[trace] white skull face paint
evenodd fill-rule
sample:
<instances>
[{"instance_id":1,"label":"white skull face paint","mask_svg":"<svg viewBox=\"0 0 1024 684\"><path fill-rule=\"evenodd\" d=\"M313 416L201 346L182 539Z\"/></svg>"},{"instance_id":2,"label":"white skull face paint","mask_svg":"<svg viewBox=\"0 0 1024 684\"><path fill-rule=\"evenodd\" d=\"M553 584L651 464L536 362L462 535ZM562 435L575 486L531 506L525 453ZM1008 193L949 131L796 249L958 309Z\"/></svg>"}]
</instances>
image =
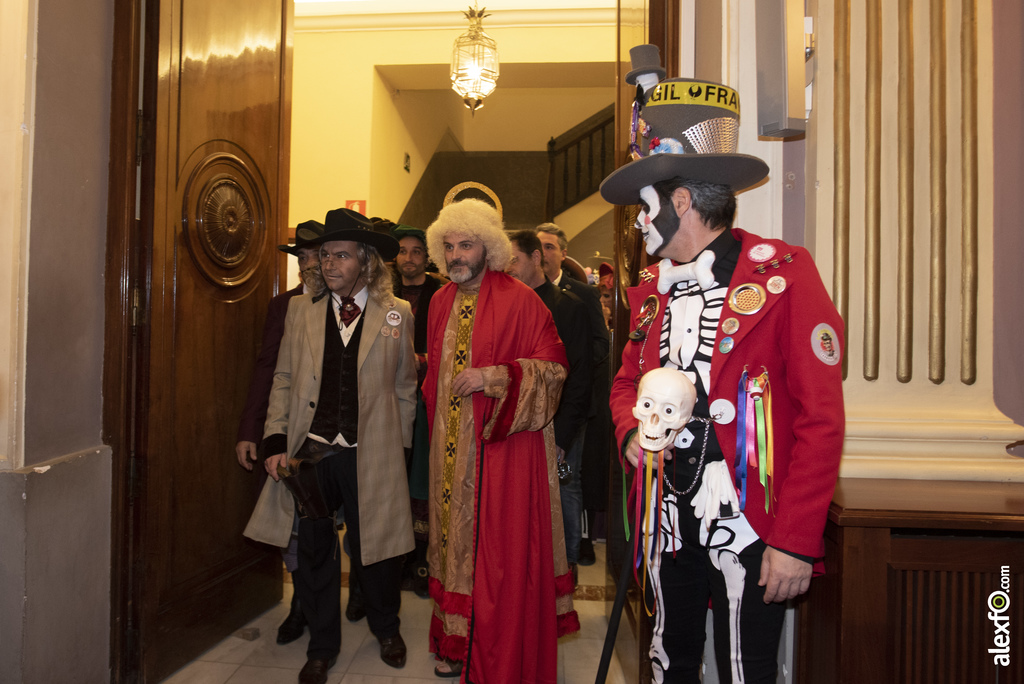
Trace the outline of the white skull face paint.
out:
<instances>
[{"instance_id":1,"label":"white skull face paint","mask_svg":"<svg viewBox=\"0 0 1024 684\"><path fill-rule=\"evenodd\" d=\"M636 227L642 231L647 253L656 257L662 249L670 242L678 231L680 226L680 217L677 213L672 199L668 198L663 202L660 194L652 185L643 187L640 191L640 198L647 208L639 213L636 222Z\"/></svg>"},{"instance_id":2,"label":"white skull face paint","mask_svg":"<svg viewBox=\"0 0 1024 684\"><path fill-rule=\"evenodd\" d=\"M661 209L660 197L654 187L649 185L644 187L640 191L640 196L648 209L642 209L638 214L635 227L642 232L648 254L655 255L662 245L663 241L661 234L653 225L653 221L658 215Z\"/></svg>"},{"instance_id":3,"label":"white skull face paint","mask_svg":"<svg viewBox=\"0 0 1024 684\"><path fill-rule=\"evenodd\" d=\"M639 420L638 436L641 448L654 452L663 450L673 442L678 432L689 422L696 400L696 390L691 381L680 371L667 368L658 368L650 371L642 377L638 390L638 399L632 415Z\"/></svg>"}]
</instances>

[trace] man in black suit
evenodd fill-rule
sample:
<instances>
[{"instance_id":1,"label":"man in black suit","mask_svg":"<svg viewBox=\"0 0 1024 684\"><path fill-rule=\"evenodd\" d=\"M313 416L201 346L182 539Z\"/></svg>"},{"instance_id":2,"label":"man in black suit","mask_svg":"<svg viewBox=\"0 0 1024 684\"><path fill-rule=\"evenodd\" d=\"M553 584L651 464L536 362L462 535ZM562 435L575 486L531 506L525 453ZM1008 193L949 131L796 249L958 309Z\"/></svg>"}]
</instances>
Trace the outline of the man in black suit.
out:
<instances>
[{"instance_id":1,"label":"man in black suit","mask_svg":"<svg viewBox=\"0 0 1024 684\"><path fill-rule=\"evenodd\" d=\"M560 339L565 347L570 367L554 422L556 449L560 467L560 490L567 559L576 579L581 537L582 489L580 476L585 427L590 412L592 375L590 332L585 304L575 294L561 290L550 282L544 272L542 244L533 230L521 230L510 235L512 246L512 257L506 272L533 289L551 312ZM568 465L569 475L562 478L562 464Z\"/></svg>"},{"instance_id":2,"label":"man in black suit","mask_svg":"<svg viewBox=\"0 0 1024 684\"><path fill-rule=\"evenodd\" d=\"M579 297L585 305L590 333L594 382L590 415L588 419L583 450L582 479L583 487L583 507L587 514L587 538L581 541L579 561L583 566L595 563L592 541L595 512L606 510L608 483L607 476L609 452L610 412L609 408L610 378L609 367L610 337L606 325L597 288L573 278L569 270L562 267L567 254L568 241L565 232L553 223L544 223L537 227L537 235L543 246L545 273L553 284Z\"/></svg>"}]
</instances>

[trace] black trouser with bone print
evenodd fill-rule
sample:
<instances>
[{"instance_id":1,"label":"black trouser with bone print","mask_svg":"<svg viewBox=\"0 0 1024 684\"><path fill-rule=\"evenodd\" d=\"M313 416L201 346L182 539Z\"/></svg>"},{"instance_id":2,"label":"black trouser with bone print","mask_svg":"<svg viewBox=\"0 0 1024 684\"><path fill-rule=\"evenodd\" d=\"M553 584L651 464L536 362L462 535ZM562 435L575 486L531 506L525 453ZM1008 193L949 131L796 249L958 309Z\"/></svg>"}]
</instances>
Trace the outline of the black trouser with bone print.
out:
<instances>
[{"instance_id":1,"label":"black trouser with bone print","mask_svg":"<svg viewBox=\"0 0 1024 684\"><path fill-rule=\"evenodd\" d=\"M776 681L778 648L785 614L785 603L764 604L764 588L757 585L765 545L742 517L713 522L710 532L704 529L704 522L693 515L693 508L686 502L677 511L674 495L664 496L662 511L661 553L652 559L651 577L658 596L655 615L651 619L653 631L651 653L655 682L699 682L705 638L706 617L709 606L713 612L715 657L721 684L771 684ZM654 593L648 588L648 606L654 602ZM669 533L672 519L676 521L674 534Z\"/></svg>"}]
</instances>

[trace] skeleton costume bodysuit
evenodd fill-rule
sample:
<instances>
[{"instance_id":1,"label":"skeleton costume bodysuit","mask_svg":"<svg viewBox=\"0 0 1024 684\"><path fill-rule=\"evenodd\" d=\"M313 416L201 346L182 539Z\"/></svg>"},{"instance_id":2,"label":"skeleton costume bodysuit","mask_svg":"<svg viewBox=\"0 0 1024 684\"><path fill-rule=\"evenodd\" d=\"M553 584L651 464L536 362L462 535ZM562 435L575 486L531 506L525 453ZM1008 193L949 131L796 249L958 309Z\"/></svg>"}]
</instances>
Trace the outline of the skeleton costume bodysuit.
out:
<instances>
[{"instance_id":1,"label":"skeleton costume bodysuit","mask_svg":"<svg viewBox=\"0 0 1024 684\"><path fill-rule=\"evenodd\" d=\"M726 477L723 486L732 486L728 468L723 467L724 458L711 422L693 421L677 435L673 460L666 462L664 477L669 485L662 500L661 534L655 537L660 548L651 554L652 599L657 601L651 648L654 682L697 681L704 638L704 618L709 596L714 604L715 644L719 664L726 656L730 671L719 673L722 682L759 682L762 673L774 680L774 660L758 669L742 665L743 640L772 638L777 642L784 604L765 605L756 595L761 558L765 547L743 515L725 506L719 520L705 521L705 505L693 505L703 494L709 477ZM660 265L659 292L669 295L659 336L659 356L661 367L675 368L686 374L698 391L693 417L708 420L711 359L729 284L740 253L740 245L726 229L698 258L697 279L676 280L678 268L666 259ZM713 254L709 277L706 268Z\"/></svg>"}]
</instances>

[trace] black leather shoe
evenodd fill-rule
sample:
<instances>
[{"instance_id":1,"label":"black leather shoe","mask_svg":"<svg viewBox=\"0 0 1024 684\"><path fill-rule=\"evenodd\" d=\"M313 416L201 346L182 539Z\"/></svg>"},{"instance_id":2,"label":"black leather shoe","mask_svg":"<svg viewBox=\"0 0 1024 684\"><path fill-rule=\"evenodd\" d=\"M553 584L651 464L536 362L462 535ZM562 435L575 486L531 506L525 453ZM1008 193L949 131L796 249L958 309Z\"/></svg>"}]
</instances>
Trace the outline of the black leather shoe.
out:
<instances>
[{"instance_id":1,"label":"black leather shoe","mask_svg":"<svg viewBox=\"0 0 1024 684\"><path fill-rule=\"evenodd\" d=\"M592 541L587 538L582 538L580 544L578 556L578 564L584 566L590 566L595 564L596 560L596 556Z\"/></svg>"},{"instance_id":2,"label":"black leather shoe","mask_svg":"<svg viewBox=\"0 0 1024 684\"><path fill-rule=\"evenodd\" d=\"M303 635L306 624L306 620L297 599L292 600L290 612L283 623L279 626L276 641L279 644L288 644L298 639Z\"/></svg>"},{"instance_id":3,"label":"black leather shoe","mask_svg":"<svg viewBox=\"0 0 1024 684\"><path fill-rule=\"evenodd\" d=\"M312 659L308 660L300 672L298 680L299 684L326 684L327 680L327 671L336 664L337 657L335 656L328 660L318 659Z\"/></svg>"},{"instance_id":4,"label":"black leather shoe","mask_svg":"<svg viewBox=\"0 0 1024 684\"><path fill-rule=\"evenodd\" d=\"M401 668L405 666L407 650L405 644L400 634L394 636L382 639L379 638L381 658L387 665L397 668Z\"/></svg>"},{"instance_id":5,"label":"black leather shoe","mask_svg":"<svg viewBox=\"0 0 1024 684\"><path fill-rule=\"evenodd\" d=\"M350 590L348 601L346 605L345 616L351 622L358 622L366 616L366 611L364 605L364 600L361 592L354 593Z\"/></svg>"}]
</instances>

